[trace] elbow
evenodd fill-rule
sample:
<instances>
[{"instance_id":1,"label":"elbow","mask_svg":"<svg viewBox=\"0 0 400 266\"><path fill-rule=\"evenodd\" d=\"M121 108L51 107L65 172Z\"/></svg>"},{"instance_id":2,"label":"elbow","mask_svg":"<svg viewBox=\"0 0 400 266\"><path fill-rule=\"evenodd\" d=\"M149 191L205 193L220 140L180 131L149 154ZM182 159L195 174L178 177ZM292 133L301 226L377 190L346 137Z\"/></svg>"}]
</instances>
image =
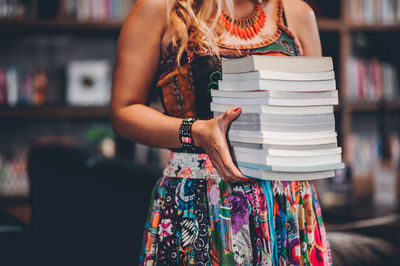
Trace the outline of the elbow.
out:
<instances>
[{"instance_id":1,"label":"elbow","mask_svg":"<svg viewBox=\"0 0 400 266\"><path fill-rule=\"evenodd\" d=\"M121 120L120 112L120 108L117 108L111 104L110 111L110 120L112 129L115 135L119 137L123 137L122 123Z\"/></svg>"},{"instance_id":2,"label":"elbow","mask_svg":"<svg viewBox=\"0 0 400 266\"><path fill-rule=\"evenodd\" d=\"M121 136L118 125L116 121L116 119L112 114L110 117L111 125L113 132L117 137L121 137Z\"/></svg>"}]
</instances>

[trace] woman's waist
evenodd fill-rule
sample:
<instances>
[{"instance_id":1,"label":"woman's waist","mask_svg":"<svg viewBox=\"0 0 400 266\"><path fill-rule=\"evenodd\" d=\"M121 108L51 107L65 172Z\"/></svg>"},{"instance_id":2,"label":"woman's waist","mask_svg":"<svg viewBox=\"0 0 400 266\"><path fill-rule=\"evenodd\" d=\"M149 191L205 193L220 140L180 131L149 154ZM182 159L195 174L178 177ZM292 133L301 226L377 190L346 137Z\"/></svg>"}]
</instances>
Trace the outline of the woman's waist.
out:
<instances>
[{"instance_id":1,"label":"woman's waist","mask_svg":"<svg viewBox=\"0 0 400 266\"><path fill-rule=\"evenodd\" d=\"M182 178L203 179L220 179L220 178L216 170L212 164L210 159L208 155L204 153L194 153L176 152L172 151L169 158L168 165L164 169L163 175L165 176Z\"/></svg>"},{"instance_id":2,"label":"woman's waist","mask_svg":"<svg viewBox=\"0 0 400 266\"><path fill-rule=\"evenodd\" d=\"M170 155L167 166L164 168L163 175L165 177L183 178L194 179L213 179L219 182L223 180L219 175L216 169L213 165L209 157L206 153L195 153L175 152L171 152ZM270 181L307 181L328 177L321 177L309 175L306 173L286 173L276 172L272 176L270 172L267 179L266 177L260 178ZM331 173L323 173L325 175ZM328 171L322 171L325 172L330 172ZM268 173L264 174L267 175Z\"/></svg>"}]
</instances>

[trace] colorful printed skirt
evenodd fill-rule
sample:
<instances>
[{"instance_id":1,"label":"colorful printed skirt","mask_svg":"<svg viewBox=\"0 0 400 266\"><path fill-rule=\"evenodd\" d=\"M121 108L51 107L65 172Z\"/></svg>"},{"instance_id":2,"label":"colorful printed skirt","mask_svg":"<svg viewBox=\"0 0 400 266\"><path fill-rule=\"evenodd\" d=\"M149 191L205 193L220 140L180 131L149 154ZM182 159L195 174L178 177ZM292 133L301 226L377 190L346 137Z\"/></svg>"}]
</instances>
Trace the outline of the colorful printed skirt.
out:
<instances>
[{"instance_id":1,"label":"colorful printed skirt","mask_svg":"<svg viewBox=\"0 0 400 266\"><path fill-rule=\"evenodd\" d=\"M331 255L321 215L321 211L315 190L310 181L270 181L254 180L246 182L223 182L206 154L171 153L169 164L164 170L164 175L155 186L151 199L148 218L145 228L140 265L309 265L331 265Z\"/></svg>"}]
</instances>

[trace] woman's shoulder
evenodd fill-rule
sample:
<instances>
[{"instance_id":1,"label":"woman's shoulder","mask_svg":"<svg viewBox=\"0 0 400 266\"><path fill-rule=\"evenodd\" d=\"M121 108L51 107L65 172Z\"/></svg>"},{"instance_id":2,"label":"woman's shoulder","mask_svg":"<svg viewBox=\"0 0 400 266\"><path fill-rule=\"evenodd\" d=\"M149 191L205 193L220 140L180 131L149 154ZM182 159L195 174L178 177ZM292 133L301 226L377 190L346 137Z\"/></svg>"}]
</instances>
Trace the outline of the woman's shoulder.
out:
<instances>
[{"instance_id":1,"label":"woman's shoulder","mask_svg":"<svg viewBox=\"0 0 400 266\"><path fill-rule=\"evenodd\" d=\"M308 55L311 50L316 49L316 54L319 54L320 49L318 28L315 14L311 7L303 0L282 0L283 4L288 27L295 35L298 39L303 49Z\"/></svg>"},{"instance_id":2,"label":"woman's shoulder","mask_svg":"<svg viewBox=\"0 0 400 266\"><path fill-rule=\"evenodd\" d=\"M167 1L163 0L137 0L124 23L123 27L128 28L131 24L141 22L144 31L149 28L161 28L165 29L167 25Z\"/></svg>"},{"instance_id":3,"label":"woman's shoulder","mask_svg":"<svg viewBox=\"0 0 400 266\"><path fill-rule=\"evenodd\" d=\"M143 10L141 11L150 12L165 12L167 8L167 1L165 0L137 0L134 5L134 8L138 8Z\"/></svg>"},{"instance_id":4,"label":"woman's shoulder","mask_svg":"<svg viewBox=\"0 0 400 266\"><path fill-rule=\"evenodd\" d=\"M316 23L316 19L315 14L313 10L305 1L301 0L282 0L285 12L287 16L289 26L291 24L292 27L306 26L310 24Z\"/></svg>"},{"instance_id":5,"label":"woman's shoulder","mask_svg":"<svg viewBox=\"0 0 400 266\"><path fill-rule=\"evenodd\" d=\"M296 29L309 28L307 27L316 25L316 19L315 14L311 7L303 0L282 0L289 27Z\"/></svg>"},{"instance_id":6,"label":"woman's shoulder","mask_svg":"<svg viewBox=\"0 0 400 266\"><path fill-rule=\"evenodd\" d=\"M282 0L283 4L285 8L285 11L290 12L290 13L303 18L306 18L310 16L314 16L315 17L314 13L311 7L303 0Z\"/></svg>"}]
</instances>

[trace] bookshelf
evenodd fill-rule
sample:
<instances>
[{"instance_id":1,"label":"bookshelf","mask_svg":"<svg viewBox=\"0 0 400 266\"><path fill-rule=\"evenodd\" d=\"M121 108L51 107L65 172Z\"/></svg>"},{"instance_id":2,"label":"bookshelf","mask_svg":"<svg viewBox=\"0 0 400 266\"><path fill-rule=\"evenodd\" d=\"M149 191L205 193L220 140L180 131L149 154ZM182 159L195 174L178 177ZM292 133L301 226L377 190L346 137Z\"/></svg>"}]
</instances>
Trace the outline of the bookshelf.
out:
<instances>
[{"instance_id":1,"label":"bookshelf","mask_svg":"<svg viewBox=\"0 0 400 266\"><path fill-rule=\"evenodd\" d=\"M33 119L37 118L44 119L74 119L109 118L109 107L82 107L60 106L43 106L41 107L4 107L0 108L0 120L15 119L23 120L24 119Z\"/></svg>"},{"instance_id":2,"label":"bookshelf","mask_svg":"<svg viewBox=\"0 0 400 266\"><path fill-rule=\"evenodd\" d=\"M77 21L69 19L31 19L27 18L17 19L6 19L2 18L0 21L0 27L4 27L16 29L29 29L42 30L49 29L76 30L89 30L108 31L112 31L119 32L123 22L115 21Z\"/></svg>"},{"instance_id":3,"label":"bookshelf","mask_svg":"<svg viewBox=\"0 0 400 266\"><path fill-rule=\"evenodd\" d=\"M2 59L0 65L0 72L8 67L24 69L18 75L25 77L25 70L34 72L38 69L42 69L46 72L47 84L46 93L52 90L57 90L59 95L50 102L50 97L46 96L46 100L40 103L26 102L20 102L19 97L17 102L13 104L0 100L0 140L2 144L0 148L0 169L17 169L16 172L22 173L26 167L25 162L28 147L37 142L76 145L91 149L99 149L98 145L104 136L110 137L111 126L108 106L99 104L89 105L70 105L67 98L67 68L70 62L93 60L107 60L111 67L114 60L117 40L124 18L130 10L135 1L127 0L118 0L102 1L101 4L110 6L99 7L99 2L95 0L80 0L76 1L64 0L19 0L2 2L0 6L0 34L9 38L2 40L0 55ZM10 170L0 171L0 206L20 204L27 203L28 197L26 175L4 174ZM111 136L115 140L116 157L133 158L134 147L133 143L119 137ZM17 8L5 5L22 4L18 8L25 11L11 12ZM78 6L67 6L74 1ZM12 189L5 192L5 186ZM0 78L0 97L2 92ZM86 7L81 10L81 5Z\"/></svg>"},{"instance_id":4,"label":"bookshelf","mask_svg":"<svg viewBox=\"0 0 400 266\"><path fill-rule=\"evenodd\" d=\"M399 53L388 56L385 51L389 54L399 42L393 41L400 38L400 22L398 13L393 21L379 22L363 22L359 17L360 10L355 11L354 6L375 2L379 6L384 0L374 0L370 1L356 0L338 0L339 9L336 16L324 16L321 12L317 18L323 49L330 46L331 39L325 37L333 35L337 43L337 50L328 50L324 55L336 57L336 73L338 77L338 88L340 92L340 105L337 110L337 118L339 139L342 143L344 151L344 158L351 168L350 157L351 136L354 132L353 126L363 119L368 123L376 119L375 129L371 130L378 134L378 140L381 146L380 157L378 162L379 168L391 169L396 175L395 187L400 183L399 166L390 162L387 146L387 135L390 130L395 131L400 135L400 101L399 94L395 97L371 99L356 99L349 97L349 92L354 88L347 82L352 72L347 61L352 56L358 56L354 43L358 35L365 36L368 41L362 49L366 50L365 56L369 57L374 48L378 51L372 55L380 60L391 61L398 74L400 70ZM361 174L355 174L350 181L347 191L346 200L337 205L350 205L362 202L368 205L372 204L374 191L376 186L377 178L372 172ZM313 5L323 5L325 1L306 1ZM367 21L372 13L368 12L364 16ZM400 8L400 1L391 1L396 4ZM368 129L358 133L362 134L368 133ZM359 19L354 19L356 13ZM376 20L378 20L378 15L374 15ZM328 186L327 191L333 188ZM344 186L343 182L339 186Z\"/></svg>"},{"instance_id":5,"label":"bookshelf","mask_svg":"<svg viewBox=\"0 0 400 266\"><path fill-rule=\"evenodd\" d=\"M346 61L353 53L353 43L354 35L358 33L369 34L380 34L381 37L400 36L400 22L384 24L354 22L348 13L348 2L354 0L337 0L339 8L337 16L330 17L318 16L317 21L321 34L323 48L327 56L333 56L338 80L338 87L341 93L340 105L335 109L338 123L339 140L344 148L344 154L345 158L349 157L347 139L351 134L355 115L367 116L371 114L376 117L381 115L386 117L389 113L400 118L400 99L382 99L370 101L358 100L352 100L345 96L349 90L347 80L349 70ZM12 36L19 36L27 33L32 35L32 32L41 36L50 36L59 34L82 37L95 40L99 37L109 39L111 43L116 41L122 22L117 20L103 19L76 19L69 17L60 0L50 16L45 18L34 16L0 18L0 32L7 33L12 33ZM76 121L104 120L109 121L109 111L107 107L72 107L64 104L59 105L0 107L0 123L5 121L13 124L32 120L47 121L61 120ZM385 127L386 123L382 129L382 125L377 125L377 130L383 135L387 133ZM371 183L371 176L361 176L354 179L361 180L370 180L366 183ZM38 9L37 4L39 0L31 0L33 12ZM353 180L351 190L357 194L361 187L353 188L356 184ZM121 140L119 142L125 151L128 143ZM383 159L382 164L387 165L387 161ZM324 4L323 0L314 2ZM397 71L400 70L397 64Z\"/></svg>"}]
</instances>

